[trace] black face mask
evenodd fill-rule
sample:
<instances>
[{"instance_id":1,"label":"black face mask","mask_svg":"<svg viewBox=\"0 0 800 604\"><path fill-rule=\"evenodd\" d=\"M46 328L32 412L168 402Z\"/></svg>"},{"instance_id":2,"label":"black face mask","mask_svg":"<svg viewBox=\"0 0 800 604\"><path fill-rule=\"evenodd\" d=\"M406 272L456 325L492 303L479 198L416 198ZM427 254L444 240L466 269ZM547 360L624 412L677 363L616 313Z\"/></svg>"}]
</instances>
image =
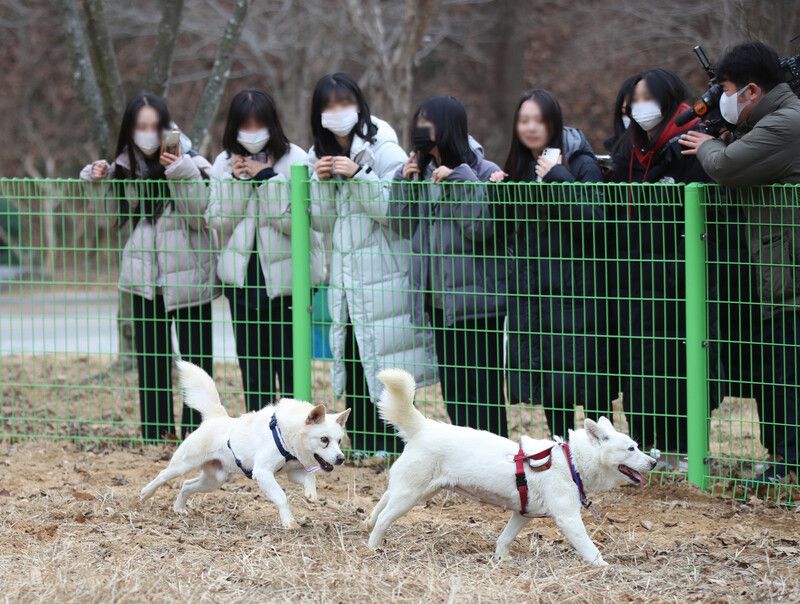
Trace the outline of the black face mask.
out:
<instances>
[{"instance_id":1,"label":"black face mask","mask_svg":"<svg viewBox=\"0 0 800 604\"><path fill-rule=\"evenodd\" d=\"M436 141L431 140L431 127L416 127L414 130L412 142L414 150L423 153L429 153L436 144Z\"/></svg>"}]
</instances>

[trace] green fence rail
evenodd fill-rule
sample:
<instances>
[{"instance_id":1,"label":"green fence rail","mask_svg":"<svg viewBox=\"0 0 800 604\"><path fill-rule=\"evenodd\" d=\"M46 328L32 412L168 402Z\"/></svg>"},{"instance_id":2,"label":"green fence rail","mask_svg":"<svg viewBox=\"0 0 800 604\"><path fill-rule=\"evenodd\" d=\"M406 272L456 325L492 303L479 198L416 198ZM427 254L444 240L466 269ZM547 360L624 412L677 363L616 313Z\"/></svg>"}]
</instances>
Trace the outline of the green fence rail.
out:
<instances>
[{"instance_id":1,"label":"green fence rail","mask_svg":"<svg viewBox=\"0 0 800 604\"><path fill-rule=\"evenodd\" d=\"M348 430L352 455L394 454L402 445L375 415L376 373L385 366L403 366L416 375L421 386L416 401L426 415L517 437L562 434L586 417L605 414L660 459L659 470L721 493L749 496L754 490L781 501L797 497L800 302L800 186L731 191L708 185L422 183L381 181L365 173L353 180L316 181L302 164L269 181L111 181L0 179L0 437L143 442L178 438L199 419L183 412L172 387L173 342L184 356L212 372L231 414L254 409L285 395L353 408ZM752 481L771 472L787 478L783 484Z\"/></svg>"}]
</instances>

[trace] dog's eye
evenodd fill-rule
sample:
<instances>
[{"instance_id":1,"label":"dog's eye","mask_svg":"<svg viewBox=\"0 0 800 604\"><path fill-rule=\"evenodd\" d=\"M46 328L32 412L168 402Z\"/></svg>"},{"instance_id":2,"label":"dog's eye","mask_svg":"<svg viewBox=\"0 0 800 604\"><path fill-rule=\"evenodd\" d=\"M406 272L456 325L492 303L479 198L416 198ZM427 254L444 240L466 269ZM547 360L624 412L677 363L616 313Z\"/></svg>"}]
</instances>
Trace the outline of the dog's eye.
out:
<instances>
[{"instance_id":1,"label":"dog's eye","mask_svg":"<svg viewBox=\"0 0 800 604\"><path fill-rule=\"evenodd\" d=\"M338 445L340 446L342 441L341 439L338 439L337 444Z\"/></svg>"},{"instance_id":2,"label":"dog's eye","mask_svg":"<svg viewBox=\"0 0 800 604\"><path fill-rule=\"evenodd\" d=\"M326 446L329 444L329 438L327 437L321 437L321 443Z\"/></svg>"},{"instance_id":3,"label":"dog's eye","mask_svg":"<svg viewBox=\"0 0 800 604\"><path fill-rule=\"evenodd\" d=\"M635 450L635 446L630 446L628 449L628 451L632 451L631 452Z\"/></svg>"}]
</instances>

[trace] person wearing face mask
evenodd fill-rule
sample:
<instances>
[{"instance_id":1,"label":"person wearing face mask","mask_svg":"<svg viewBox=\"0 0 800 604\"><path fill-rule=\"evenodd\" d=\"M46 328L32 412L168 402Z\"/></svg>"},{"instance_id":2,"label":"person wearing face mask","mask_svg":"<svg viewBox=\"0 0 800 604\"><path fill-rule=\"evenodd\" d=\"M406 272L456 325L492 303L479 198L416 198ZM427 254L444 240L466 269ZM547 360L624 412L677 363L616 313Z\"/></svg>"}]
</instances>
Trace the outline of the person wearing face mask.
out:
<instances>
[{"instance_id":1,"label":"person wearing face mask","mask_svg":"<svg viewBox=\"0 0 800 604\"><path fill-rule=\"evenodd\" d=\"M434 383L435 373L432 338L412 325L404 294L408 289L409 241L386 226L390 205L390 180L406 159L393 128L384 121L372 116L363 92L348 74L335 73L319 79L312 96L311 121L314 145L309 151L309 162L313 172L311 179L312 225L332 238L331 276L328 296L331 318L332 381L336 396L346 395L347 408L352 409L348 436L356 456L402 451L402 444L393 431L379 420L375 404L383 387L376 374L386 367L401 367L412 373L420 386Z\"/></svg>"},{"instance_id":2,"label":"person wearing face mask","mask_svg":"<svg viewBox=\"0 0 800 604\"><path fill-rule=\"evenodd\" d=\"M231 101L222 141L223 150L216 158L210 172L209 203L206 213L206 221L218 234L222 250L217 261L217 273L229 302L245 396L247 411L256 411L283 398L293 396L293 375L291 283L292 277L290 195L289 181L292 163L307 163L307 152L290 142L284 133L274 101L267 92L257 89L247 89L238 93ZM311 269L312 286L322 284L325 278L325 260L321 236L312 230Z\"/></svg>"},{"instance_id":3,"label":"person wearing face mask","mask_svg":"<svg viewBox=\"0 0 800 604\"><path fill-rule=\"evenodd\" d=\"M174 129L167 106L161 98L144 92L129 102L123 115L114 161L110 164L104 160L95 161L83 168L80 175L87 182L86 194L96 205L117 216L117 227L123 228L130 224L131 230L122 252L118 288L131 297L139 386L140 415L142 436L146 441L156 441L177 431L174 424L171 374L173 358L171 328L174 324L181 356L213 374L211 302L219 293L216 286L214 244L212 236L203 219L207 204L206 186L201 179L211 165L199 155L190 156L187 142L182 142L180 155L160 153L161 133ZM184 436L200 422L199 414L184 405L181 425Z\"/></svg>"},{"instance_id":4,"label":"person wearing face mask","mask_svg":"<svg viewBox=\"0 0 800 604\"><path fill-rule=\"evenodd\" d=\"M462 104L452 96L431 97L420 105L412 119L414 152L397 172L391 210L393 227L411 238L410 291L407 296L414 323L423 328L433 327L440 383L451 423L490 431L503 436L507 434L506 408L503 387L503 328L506 300L506 255L502 234L498 239L486 182L499 167L485 159L481 148L468 134L467 114Z\"/></svg>"},{"instance_id":5,"label":"person wearing face mask","mask_svg":"<svg viewBox=\"0 0 800 604\"><path fill-rule=\"evenodd\" d=\"M763 441L774 460L749 486L780 483L799 471L800 449L798 410L800 403L800 360L796 351L800 336L800 281L797 270L800 259L800 217L796 208L796 194L792 197L787 189L755 191L741 188L732 192L730 203L743 209L747 250L735 260L735 264L752 269L749 282L757 284L752 296L755 313L744 313L737 324L751 327L749 336L739 336L735 339L752 341L745 362L731 368L732 379L740 383L741 396L758 398ZM800 100L785 81L776 51L760 42L748 42L729 49L714 68L724 91L720 99L720 114L731 125L732 133L724 140L701 133L688 133L681 140L687 156L695 156L714 181L730 187L800 183Z\"/></svg>"},{"instance_id":6,"label":"person wearing face mask","mask_svg":"<svg viewBox=\"0 0 800 604\"><path fill-rule=\"evenodd\" d=\"M498 197L495 216L511 230L508 270L508 389L510 402L530 404L542 403L553 435L566 436L574 426L574 406L583 405L587 415L610 412L613 397L608 363L612 356L608 336L606 293L604 289L606 265L604 228L605 208L598 192L588 187L559 188L511 184L506 187L493 188ZM547 90L537 89L523 93L516 110L509 153L503 171L492 174L491 181L511 183L533 183L540 177L544 183L603 182L600 166L588 141L580 130L564 126L561 108L556 98ZM546 148L559 149L561 160L554 162L542 155Z\"/></svg>"},{"instance_id":7,"label":"person wearing face mask","mask_svg":"<svg viewBox=\"0 0 800 604\"><path fill-rule=\"evenodd\" d=\"M612 129L613 133L609 138L604 141L604 147L609 152L613 152L632 122L630 115L630 110L631 98L636 84L640 79L641 75L637 74L626 79L623 83L619 90L614 104Z\"/></svg>"},{"instance_id":8,"label":"person wearing face mask","mask_svg":"<svg viewBox=\"0 0 800 604\"><path fill-rule=\"evenodd\" d=\"M649 189L624 190L624 203L614 205L616 212L610 237L617 242L615 272L608 278L618 289L618 303L613 313L619 334L618 347L620 385L631 434L636 436L643 448L654 447L664 452L661 469L685 471L687 430L685 420L687 404L685 382L679 377L685 375L685 351L680 342L685 336L685 308L681 301L685 296L684 245L682 236L683 206L673 201L683 194L674 189ZM677 127L675 118L687 108L688 89L673 72L662 69L651 69L637 77L631 99L630 114L633 121L618 143L613 154L615 181L638 183L674 183L705 182L709 179L696 159L681 154L680 135L697 126L698 119Z\"/></svg>"}]
</instances>

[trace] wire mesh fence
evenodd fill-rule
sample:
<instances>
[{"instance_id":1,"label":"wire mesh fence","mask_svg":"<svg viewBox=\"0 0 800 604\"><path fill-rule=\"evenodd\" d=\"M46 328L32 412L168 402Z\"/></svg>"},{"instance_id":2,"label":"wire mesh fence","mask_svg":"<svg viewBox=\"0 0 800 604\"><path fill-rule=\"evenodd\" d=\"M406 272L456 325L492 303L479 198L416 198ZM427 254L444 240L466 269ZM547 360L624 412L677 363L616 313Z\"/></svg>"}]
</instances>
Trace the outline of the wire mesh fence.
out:
<instances>
[{"instance_id":1,"label":"wire mesh fence","mask_svg":"<svg viewBox=\"0 0 800 604\"><path fill-rule=\"evenodd\" d=\"M213 374L230 414L257 409L287 395L353 408L348 428L351 454L362 457L400 452L402 443L375 412L381 368L402 367L414 374L420 386L416 404L427 416L508 436L565 434L585 418L606 415L660 459L660 471L687 475L696 483L733 492L758 474L797 474L797 287L798 187L729 191L705 185L633 185L383 181L368 173L351 180L319 181L298 164L287 174L245 181L228 177L196 181L0 180L0 438L38 437L146 442L180 438L200 419L181 407L171 363L177 352Z\"/></svg>"}]
</instances>

